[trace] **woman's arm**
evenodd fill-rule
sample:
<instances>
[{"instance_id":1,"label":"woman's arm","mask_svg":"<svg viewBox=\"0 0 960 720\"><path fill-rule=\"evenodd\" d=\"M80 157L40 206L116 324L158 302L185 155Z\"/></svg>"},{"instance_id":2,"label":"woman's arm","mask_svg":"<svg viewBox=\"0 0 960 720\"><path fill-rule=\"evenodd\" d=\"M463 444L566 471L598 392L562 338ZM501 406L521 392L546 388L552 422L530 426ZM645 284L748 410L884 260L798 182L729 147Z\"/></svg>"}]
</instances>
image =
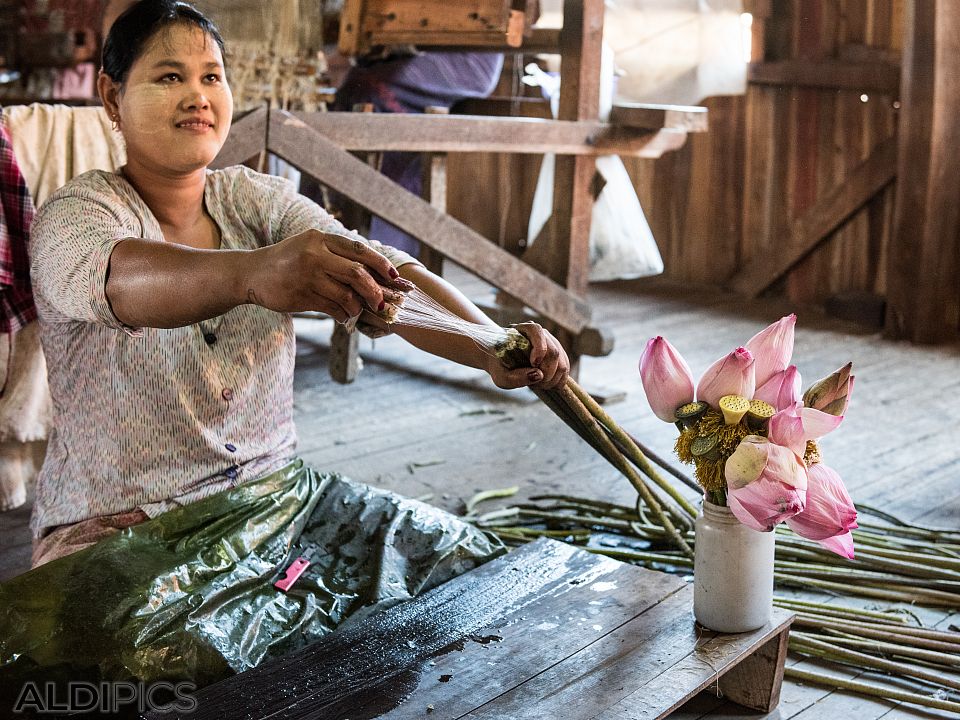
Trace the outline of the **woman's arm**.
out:
<instances>
[{"instance_id":1,"label":"woman's arm","mask_svg":"<svg viewBox=\"0 0 960 720\"><path fill-rule=\"evenodd\" d=\"M175 244L131 238L118 243L111 254L106 286L107 299L118 320L131 327L181 327L220 315L241 304L252 303L280 312L321 311L342 322L359 314L365 306L377 308L384 302L400 299L396 291L384 288L381 283L408 290L392 263L363 242L342 236L312 230L257 250L202 250Z\"/></svg>"},{"instance_id":2,"label":"woman's arm","mask_svg":"<svg viewBox=\"0 0 960 720\"><path fill-rule=\"evenodd\" d=\"M465 365L482 369L488 372L496 385L503 388L530 386L538 388L552 388L564 384L569 373L569 360L559 341L536 323L522 323L516 327L531 341L531 367L508 371L496 357L482 351L470 337L421 328L404 326L392 328L393 332L423 350ZM409 280L454 314L470 322L494 327L498 327L458 290L452 285L419 265L407 264L400 267L401 276Z\"/></svg>"}]
</instances>

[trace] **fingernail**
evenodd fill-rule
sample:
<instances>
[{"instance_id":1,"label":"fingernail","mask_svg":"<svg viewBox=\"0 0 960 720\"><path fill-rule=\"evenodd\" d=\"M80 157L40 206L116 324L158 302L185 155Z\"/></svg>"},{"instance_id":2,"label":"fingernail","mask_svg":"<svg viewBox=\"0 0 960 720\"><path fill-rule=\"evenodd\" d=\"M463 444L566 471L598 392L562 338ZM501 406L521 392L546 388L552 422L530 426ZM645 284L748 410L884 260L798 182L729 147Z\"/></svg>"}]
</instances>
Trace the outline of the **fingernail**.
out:
<instances>
[{"instance_id":1,"label":"fingernail","mask_svg":"<svg viewBox=\"0 0 960 720\"><path fill-rule=\"evenodd\" d=\"M542 377L542 373L538 370L533 370L528 373L527 377L530 382L535 382L539 381Z\"/></svg>"},{"instance_id":2,"label":"fingernail","mask_svg":"<svg viewBox=\"0 0 960 720\"><path fill-rule=\"evenodd\" d=\"M394 279L395 279L399 277L399 273L398 272L395 268L391 267L389 273L390 271L390 277Z\"/></svg>"},{"instance_id":3,"label":"fingernail","mask_svg":"<svg viewBox=\"0 0 960 720\"><path fill-rule=\"evenodd\" d=\"M384 310L385 306L385 301L381 300L378 306L378 311L382 312Z\"/></svg>"}]
</instances>

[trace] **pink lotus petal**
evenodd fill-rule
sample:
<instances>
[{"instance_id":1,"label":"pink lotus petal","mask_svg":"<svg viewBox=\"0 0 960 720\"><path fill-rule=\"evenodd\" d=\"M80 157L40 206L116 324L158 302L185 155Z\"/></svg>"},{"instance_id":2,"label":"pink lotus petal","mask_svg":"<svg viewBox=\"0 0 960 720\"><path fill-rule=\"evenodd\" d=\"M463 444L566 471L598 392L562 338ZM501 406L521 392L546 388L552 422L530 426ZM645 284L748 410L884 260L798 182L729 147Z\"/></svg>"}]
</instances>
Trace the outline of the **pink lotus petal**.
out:
<instances>
[{"instance_id":1,"label":"pink lotus petal","mask_svg":"<svg viewBox=\"0 0 960 720\"><path fill-rule=\"evenodd\" d=\"M808 539L819 541L843 534L857 527L857 511L846 490L838 472L819 462L807 470L808 483L806 502L803 512L787 520L787 524L799 535Z\"/></svg>"},{"instance_id":2,"label":"pink lotus petal","mask_svg":"<svg viewBox=\"0 0 960 720\"><path fill-rule=\"evenodd\" d=\"M780 319L755 335L744 345L754 356L756 363L755 373L757 385L763 385L775 374L787 368L793 351L796 314L791 314Z\"/></svg>"},{"instance_id":3,"label":"pink lotus petal","mask_svg":"<svg viewBox=\"0 0 960 720\"><path fill-rule=\"evenodd\" d=\"M800 413L806 439L817 439L827 434L837 428L843 420L843 416L838 416L830 414L811 408L803 408Z\"/></svg>"},{"instance_id":4,"label":"pink lotus petal","mask_svg":"<svg viewBox=\"0 0 960 720\"><path fill-rule=\"evenodd\" d=\"M772 442L789 448L798 455L803 456L805 452L807 439L801 414L802 405L795 403L792 407L788 407L776 413L770 420L768 424L768 437Z\"/></svg>"},{"instance_id":5,"label":"pink lotus petal","mask_svg":"<svg viewBox=\"0 0 960 720\"><path fill-rule=\"evenodd\" d=\"M754 398L766 402L779 411L792 406L801 400L801 375L795 365L790 365L784 370L776 373L754 392Z\"/></svg>"},{"instance_id":6,"label":"pink lotus petal","mask_svg":"<svg viewBox=\"0 0 960 720\"><path fill-rule=\"evenodd\" d=\"M640 359L639 370L644 390L652 410L658 418L671 423L676 421L675 410L694 399L694 385L692 373L684 359L668 341L659 336L649 340Z\"/></svg>"},{"instance_id":7,"label":"pink lotus petal","mask_svg":"<svg viewBox=\"0 0 960 720\"><path fill-rule=\"evenodd\" d=\"M761 479L737 490L728 489L727 501L732 513L745 525L759 531L770 531L776 525L802 511L804 506L805 490L798 489L761 476Z\"/></svg>"},{"instance_id":8,"label":"pink lotus petal","mask_svg":"<svg viewBox=\"0 0 960 720\"><path fill-rule=\"evenodd\" d=\"M817 542L823 547L841 556L851 559L855 557L852 533L848 532L841 535L836 536Z\"/></svg>"},{"instance_id":9,"label":"pink lotus petal","mask_svg":"<svg viewBox=\"0 0 960 720\"><path fill-rule=\"evenodd\" d=\"M696 390L697 399L707 403L714 408L718 407L720 398L726 395L740 395L747 398L753 398L755 389L754 360L749 350L740 347L711 365L703 375L700 380Z\"/></svg>"}]
</instances>

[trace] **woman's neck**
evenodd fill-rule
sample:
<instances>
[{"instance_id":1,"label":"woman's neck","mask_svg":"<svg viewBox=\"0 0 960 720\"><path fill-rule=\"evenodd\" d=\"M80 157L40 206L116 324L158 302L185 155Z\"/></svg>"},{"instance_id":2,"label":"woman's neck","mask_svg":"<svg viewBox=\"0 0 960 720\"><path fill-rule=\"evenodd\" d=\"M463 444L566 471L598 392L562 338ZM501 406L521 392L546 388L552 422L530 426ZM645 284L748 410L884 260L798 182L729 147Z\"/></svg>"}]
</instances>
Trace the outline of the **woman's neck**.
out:
<instances>
[{"instance_id":1,"label":"woman's neck","mask_svg":"<svg viewBox=\"0 0 960 720\"><path fill-rule=\"evenodd\" d=\"M204 217L204 192L207 172L203 168L187 174L158 173L135 162L129 162L121 170L122 174L136 190L158 221L162 228L168 228L176 234L189 231Z\"/></svg>"}]
</instances>

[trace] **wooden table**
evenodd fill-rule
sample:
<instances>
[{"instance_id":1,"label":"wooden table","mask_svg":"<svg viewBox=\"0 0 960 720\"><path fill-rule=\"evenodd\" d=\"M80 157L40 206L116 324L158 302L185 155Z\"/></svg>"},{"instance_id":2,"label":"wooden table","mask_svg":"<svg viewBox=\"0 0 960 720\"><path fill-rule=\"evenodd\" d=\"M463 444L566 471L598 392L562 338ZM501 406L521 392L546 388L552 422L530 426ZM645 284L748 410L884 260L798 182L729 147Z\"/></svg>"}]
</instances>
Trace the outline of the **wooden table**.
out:
<instances>
[{"instance_id":1,"label":"wooden table","mask_svg":"<svg viewBox=\"0 0 960 720\"><path fill-rule=\"evenodd\" d=\"M752 633L719 635L695 625L692 614L692 588L677 577L633 567L553 541L540 540L510 553L414 599L339 630L307 648L199 691L195 718L315 718L353 720L372 718L477 718L662 719L706 687L751 708L767 712L778 704L791 615L775 608L771 624ZM182 717L158 714L149 717Z\"/></svg>"}]
</instances>

